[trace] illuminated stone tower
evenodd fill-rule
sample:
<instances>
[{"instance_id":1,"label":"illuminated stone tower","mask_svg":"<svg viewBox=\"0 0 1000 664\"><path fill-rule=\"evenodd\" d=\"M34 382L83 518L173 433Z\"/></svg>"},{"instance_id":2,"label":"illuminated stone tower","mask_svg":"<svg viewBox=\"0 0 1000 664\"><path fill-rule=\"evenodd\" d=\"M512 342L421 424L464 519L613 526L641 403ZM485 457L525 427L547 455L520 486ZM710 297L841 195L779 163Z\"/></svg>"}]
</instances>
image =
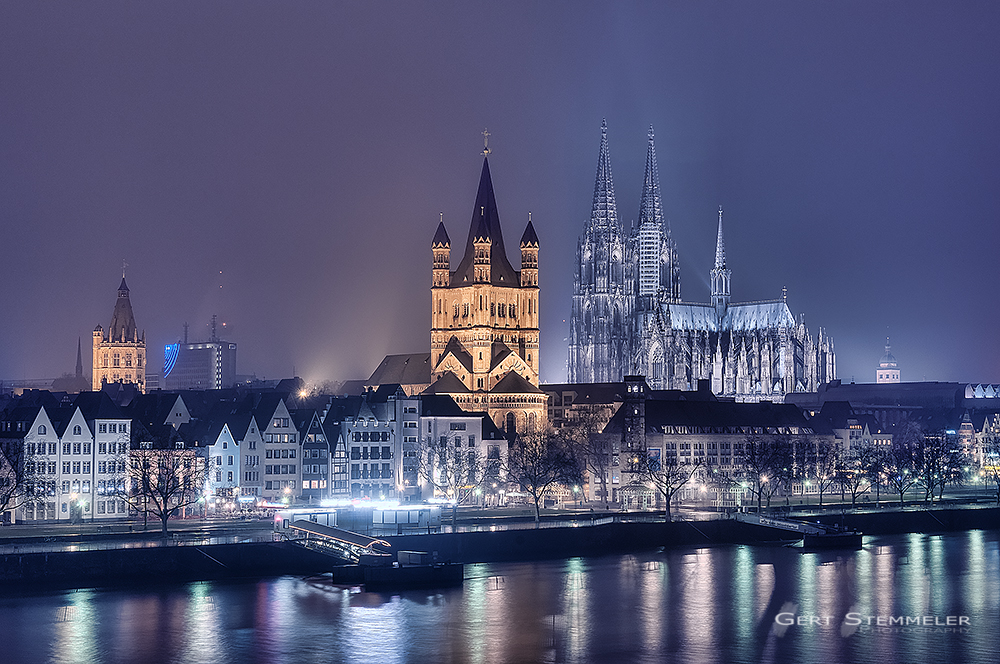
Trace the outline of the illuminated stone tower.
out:
<instances>
[{"instance_id":1,"label":"illuminated stone tower","mask_svg":"<svg viewBox=\"0 0 1000 664\"><path fill-rule=\"evenodd\" d=\"M128 383L135 384L140 392L145 392L145 361L146 357L145 334L137 330L129 297L124 271L110 325L106 333L99 324L93 332L93 363L92 386L95 391L102 389L103 385L109 383Z\"/></svg>"},{"instance_id":2,"label":"illuminated stone tower","mask_svg":"<svg viewBox=\"0 0 1000 664\"><path fill-rule=\"evenodd\" d=\"M544 425L546 396L539 390L538 240L530 218L520 241L521 271L515 270L507 259L488 161L488 150L484 150L485 157L465 251L456 270L451 270L451 243L443 222L439 225L432 241L432 266L431 383L428 393L450 394L465 410L489 412L498 426L510 432L531 430Z\"/></svg>"}]
</instances>

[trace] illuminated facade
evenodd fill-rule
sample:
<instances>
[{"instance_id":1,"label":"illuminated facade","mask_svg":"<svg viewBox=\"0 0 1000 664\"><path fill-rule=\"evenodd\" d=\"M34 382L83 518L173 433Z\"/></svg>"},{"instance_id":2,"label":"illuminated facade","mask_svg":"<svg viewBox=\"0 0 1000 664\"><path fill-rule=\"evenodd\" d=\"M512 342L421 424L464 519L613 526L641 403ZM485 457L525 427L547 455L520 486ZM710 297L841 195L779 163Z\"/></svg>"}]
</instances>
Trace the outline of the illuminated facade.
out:
<instances>
[{"instance_id":1,"label":"illuminated facade","mask_svg":"<svg viewBox=\"0 0 1000 664\"><path fill-rule=\"evenodd\" d=\"M511 427L522 432L543 426L545 418L545 395L538 389L539 313L538 259L539 243L530 218L520 241L520 271L514 270L506 255L488 161L485 157L465 251L456 270L451 270L451 243L442 221L432 240L433 265L432 269L431 385L424 393L451 395L464 410L487 412L498 426L511 433Z\"/></svg>"},{"instance_id":2,"label":"illuminated facade","mask_svg":"<svg viewBox=\"0 0 1000 664\"><path fill-rule=\"evenodd\" d=\"M130 383L135 385L140 392L145 392L145 371L146 349L144 331L141 336L136 326L129 297L129 291L123 274L110 326L106 332L98 324L93 333L93 363L92 384L95 391L100 391L105 384L118 383Z\"/></svg>"},{"instance_id":3,"label":"illuminated facade","mask_svg":"<svg viewBox=\"0 0 1000 664\"><path fill-rule=\"evenodd\" d=\"M878 368L876 372L876 383L900 383L900 372L896 358L892 355L888 336L886 339L885 352L880 360Z\"/></svg>"},{"instance_id":4,"label":"illuminated facade","mask_svg":"<svg viewBox=\"0 0 1000 664\"><path fill-rule=\"evenodd\" d=\"M652 389L695 390L699 380L709 380L713 392L742 401L781 401L786 393L812 391L836 376L833 342L821 327L816 337L809 333L801 316L796 320L786 305L784 293L780 299L747 303L730 303L731 271L727 268L720 207L718 222L715 263L711 273L711 303L688 303L681 300L678 251L663 217L652 128L649 132L645 176L638 224L627 236L618 218L605 125L603 127L591 219L579 241L569 337L568 379L570 383L615 382L630 374L645 376Z\"/></svg>"}]
</instances>

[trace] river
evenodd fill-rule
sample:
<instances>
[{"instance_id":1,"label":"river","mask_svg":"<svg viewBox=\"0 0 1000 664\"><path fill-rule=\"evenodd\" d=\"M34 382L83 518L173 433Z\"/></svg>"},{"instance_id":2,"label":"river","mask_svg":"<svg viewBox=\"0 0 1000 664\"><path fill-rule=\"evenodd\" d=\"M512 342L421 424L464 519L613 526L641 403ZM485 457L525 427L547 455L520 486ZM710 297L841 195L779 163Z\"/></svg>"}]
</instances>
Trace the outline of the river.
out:
<instances>
[{"instance_id":1,"label":"river","mask_svg":"<svg viewBox=\"0 0 1000 664\"><path fill-rule=\"evenodd\" d=\"M321 580L286 577L257 581L205 582L168 586L4 594L0 598L1 659L6 662L194 662L247 664L251 662L473 662L792 662L833 664L838 662L923 663L944 657L950 662L998 662L996 633L1000 623L1000 532L978 530L958 533L866 537L862 550L834 553L804 552L794 547L733 545L552 561L467 565L464 588L379 594L330 585Z\"/></svg>"}]
</instances>

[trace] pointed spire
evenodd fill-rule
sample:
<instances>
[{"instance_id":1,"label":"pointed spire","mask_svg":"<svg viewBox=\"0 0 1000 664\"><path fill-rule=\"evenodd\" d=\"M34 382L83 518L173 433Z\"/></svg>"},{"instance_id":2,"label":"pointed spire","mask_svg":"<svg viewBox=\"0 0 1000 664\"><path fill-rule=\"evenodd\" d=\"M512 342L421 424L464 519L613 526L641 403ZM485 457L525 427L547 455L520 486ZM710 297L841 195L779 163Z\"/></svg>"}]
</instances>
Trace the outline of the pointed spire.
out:
<instances>
[{"instance_id":1,"label":"pointed spire","mask_svg":"<svg viewBox=\"0 0 1000 664\"><path fill-rule=\"evenodd\" d=\"M76 377L82 377L83 373L82 354L82 341L78 336L78 346L76 366Z\"/></svg>"},{"instance_id":2,"label":"pointed spire","mask_svg":"<svg viewBox=\"0 0 1000 664\"><path fill-rule=\"evenodd\" d=\"M114 342L131 341L136 337L136 326L129 297L129 290L123 277L119 290L109 330L109 340Z\"/></svg>"},{"instance_id":3,"label":"pointed spire","mask_svg":"<svg viewBox=\"0 0 1000 664\"><path fill-rule=\"evenodd\" d=\"M474 258L475 254L474 243L477 238L489 239L491 246L490 258L492 279L495 283L505 285L519 283L515 272L506 255L495 196L488 161L488 157L484 157L480 181L470 226L470 230L465 253L455 273L455 285L460 285L464 282L470 283L474 281Z\"/></svg>"},{"instance_id":4,"label":"pointed spire","mask_svg":"<svg viewBox=\"0 0 1000 664\"><path fill-rule=\"evenodd\" d=\"M592 211L591 226L597 226L618 225L617 211L607 138L607 125L606 120L602 120L600 150L596 177Z\"/></svg>"},{"instance_id":5,"label":"pointed spire","mask_svg":"<svg viewBox=\"0 0 1000 664\"><path fill-rule=\"evenodd\" d=\"M723 227L722 218L723 212L721 204L719 207L718 228L715 264L715 269L722 269L726 268L725 250L723 234Z\"/></svg>"},{"instance_id":6,"label":"pointed spire","mask_svg":"<svg viewBox=\"0 0 1000 664\"><path fill-rule=\"evenodd\" d=\"M639 214L639 225L651 222L659 225L663 225L663 214L659 188L658 171L654 143L654 134L652 124L648 132L648 139L645 172L642 197Z\"/></svg>"},{"instance_id":7,"label":"pointed spire","mask_svg":"<svg viewBox=\"0 0 1000 664\"><path fill-rule=\"evenodd\" d=\"M529 211L529 220L520 241L520 247L538 247L539 242L532 223Z\"/></svg>"},{"instance_id":8,"label":"pointed spire","mask_svg":"<svg viewBox=\"0 0 1000 664\"><path fill-rule=\"evenodd\" d=\"M443 223L443 214L442 216L442 220L440 221L432 241L432 247L450 247L450 239Z\"/></svg>"},{"instance_id":9,"label":"pointed spire","mask_svg":"<svg viewBox=\"0 0 1000 664\"><path fill-rule=\"evenodd\" d=\"M725 252L722 223L722 206L719 207L719 217L715 266L711 272L712 294L712 301L719 319L723 318L729 305L731 272L726 266Z\"/></svg>"}]
</instances>

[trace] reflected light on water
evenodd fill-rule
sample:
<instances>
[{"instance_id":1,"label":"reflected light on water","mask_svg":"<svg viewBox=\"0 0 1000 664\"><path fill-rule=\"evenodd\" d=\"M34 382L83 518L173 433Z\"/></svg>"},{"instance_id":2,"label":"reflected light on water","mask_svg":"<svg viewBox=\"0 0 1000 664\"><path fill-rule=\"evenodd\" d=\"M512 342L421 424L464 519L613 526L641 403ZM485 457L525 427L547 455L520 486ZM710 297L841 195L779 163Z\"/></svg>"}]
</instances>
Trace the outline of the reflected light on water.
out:
<instances>
[{"instance_id":1,"label":"reflected light on water","mask_svg":"<svg viewBox=\"0 0 1000 664\"><path fill-rule=\"evenodd\" d=\"M152 588L0 595L0 624L5 625L5 662L209 662L216 664L263 662L447 662L485 664L496 662L816 662L876 661L887 664L928 661L944 656L955 662L996 662L995 629L1000 622L1000 555L996 530L928 536L912 535L867 538L861 551L808 552L786 547L727 546L541 562L468 565L464 588L382 594L331 585L328 580L286 577L261 581L214 582ZM865 616L969 615L972 628L961 634L860 630L842 633L842 621L849 610ZM776 629L775 615L789 609L799 617L830 616L830 624L798 624Z\"/></svg>"}]
</instances>

